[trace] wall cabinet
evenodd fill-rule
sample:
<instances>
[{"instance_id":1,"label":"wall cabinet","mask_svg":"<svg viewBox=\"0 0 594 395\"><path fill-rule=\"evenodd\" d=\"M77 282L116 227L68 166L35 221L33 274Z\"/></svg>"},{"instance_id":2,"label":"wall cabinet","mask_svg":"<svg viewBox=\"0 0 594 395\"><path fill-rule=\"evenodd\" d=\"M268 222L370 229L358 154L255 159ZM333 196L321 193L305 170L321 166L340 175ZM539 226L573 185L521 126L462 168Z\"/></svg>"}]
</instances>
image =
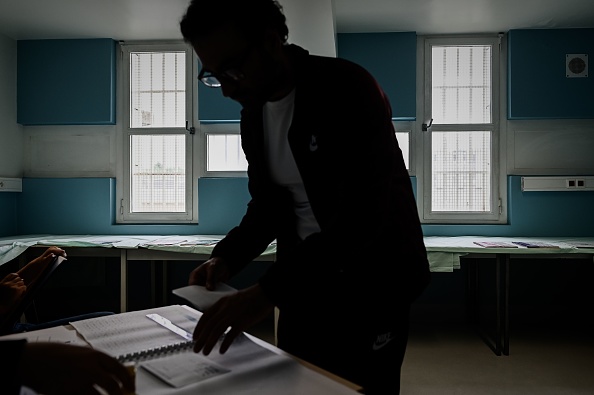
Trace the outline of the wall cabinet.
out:
<instances>
[{"instance_id":1,"label":"wall cabinet","mask_svg":"<svg viewBox=\"0 0 594 395\"><path fill-rule=\"evenodd\" d=\"M23 125L98 125L115 124L116 82L116 42L111 39L70 39L66 40L18 40L17 45L17 122Z\"/></svg>"},{"instance_id":2,"label":"wall cabinet","mask_svg":"<svg viewBox=\"0 0 594 395\"><path fill-rule=\"evenodd\" d=\"M579 119L594 118L594 77L591 64L589 68L590 75L586 72L579 76L567 73L568 55L586 55L585 59L594 57L594 29L520 29L510 31L508 37L508 119Z\"/></svg>"}]
</instances>

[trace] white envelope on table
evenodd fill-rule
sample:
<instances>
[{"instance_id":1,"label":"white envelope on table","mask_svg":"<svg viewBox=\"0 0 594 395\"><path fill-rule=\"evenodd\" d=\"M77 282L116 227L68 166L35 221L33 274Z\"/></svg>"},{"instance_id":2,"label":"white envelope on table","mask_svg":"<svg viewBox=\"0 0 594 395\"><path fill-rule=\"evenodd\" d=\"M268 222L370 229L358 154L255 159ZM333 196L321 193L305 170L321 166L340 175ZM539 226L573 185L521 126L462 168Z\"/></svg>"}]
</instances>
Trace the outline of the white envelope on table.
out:
<instances>
[{"instance_id":1,"label":"white envelope on table","mask_svg":"<svg viewBox=\"0 0 594 395\"><path fill-rule=\"evenodd\" d=\"M223 297L238 291L236 289L224 283L218 283L215 289L211 291L207 290L206 287L197 285L190 285L172 290L172 293L188 301L199 311L203 311L210 307Z\"/></svg>"}]
</instances>

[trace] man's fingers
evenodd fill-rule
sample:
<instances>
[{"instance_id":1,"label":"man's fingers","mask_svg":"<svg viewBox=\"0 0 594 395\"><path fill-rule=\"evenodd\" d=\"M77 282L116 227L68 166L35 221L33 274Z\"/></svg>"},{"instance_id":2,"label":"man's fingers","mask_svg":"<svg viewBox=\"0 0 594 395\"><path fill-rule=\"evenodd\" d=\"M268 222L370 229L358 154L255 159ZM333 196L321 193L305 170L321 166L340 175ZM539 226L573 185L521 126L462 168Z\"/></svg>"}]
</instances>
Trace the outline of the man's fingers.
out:
<instances>
[{"instance_id":1,"label":"man's fingers","mask_svg":"<svg viewBox=\"0 0 594 395\"><path fill-rule=\"evenodd\" d=\"M229 348L235 339L242 331L239 329L235 327L231 327L229 331L225 334L223 341L220 347L220 353L222 354L226 352Z\"/></svg>"}]
</instances>

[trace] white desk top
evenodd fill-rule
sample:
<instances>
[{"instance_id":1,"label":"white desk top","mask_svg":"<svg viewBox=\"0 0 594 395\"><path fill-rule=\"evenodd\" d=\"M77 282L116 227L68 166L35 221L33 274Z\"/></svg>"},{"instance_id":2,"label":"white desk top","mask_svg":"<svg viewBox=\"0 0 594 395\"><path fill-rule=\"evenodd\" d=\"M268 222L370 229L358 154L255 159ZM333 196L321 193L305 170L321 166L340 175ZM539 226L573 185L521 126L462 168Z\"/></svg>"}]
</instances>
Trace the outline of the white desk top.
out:
<instances>
[{"instance_id":1,"label":"white desk top","mask_svg":"<svg viewBox=\"0 0 594 395\"><path fill-rule=\"evenodd\" d=\"M450 272L460 267L460 257L470 253L493 254L545 255L552 254L594 254L594 237L585 238L551 237L498 237L464 236L449 237L439 236L426 236L424 240L428 255L431 270L435 272ZM28 235L0 238L0 265L5 263L17 257L29 247L34 246L85 247L156 250L177 253L201 254L206 255L211 253L213 246L224 236L218 235L190 235L186 236L172 235L168 236L160 235ZM550 243L560 247L555 249L543 248L488 248L479 246L473 243L481 241L502 242L510 243L516 241L546 243ZM262 255L273 257L276 252L276 244L272 242ZM589 243L593 248L579 248L575 245ZM175 260L175 253L170 259Z\"/></svg>"},{"instance_id":2,"label":"white desk top","mask_svg":"<svg viewBox=\"0 0 594 395\"><path fill-rule=\"evenodd\" d=\"M167 365L180 364L181 371L189 359L195 358L198 370L200 365L212 363L230 370L226 373L200 381L199 375L188 384L176 388L160 380L143 368L144 361L138 363L136 378L136 395L177 394L186 394L207 393L212 395L225 394L281 395L286 394L331 395L354 395L359 387L292 357L278 348L246 333L249 345L243 346L240 342L237 346L233 345L225 354L219 354L215 349L208 357L190 352L183 352L164 355L160 358L169 358ZM185 311L184 316L192 315L193 319L186 322L182 320L175 320L176 325L183 327L189 325L193 328L201 313L187 306L172 305L163 307L97 318L77 322L84 328L93 328L90 333L88 329L83 334L94 336L105 327L108 335L87 341L70 325L5 336L0 337L0 340L27 338L29 342L48 341L94 347L110 354L117 350L117 345L125 338L129 348L138 343L138 352L147 348L147 341L151 342L148 348L155 347L155 341L160 345L178 342L177 335L144 318L146 313L158 313L172 320L180 315L180 309ZM132 326L136 329L132 336L120 333L125 332L112 329L115 321L122 327ZM152 333L151 340L144 340L146 333Z\"/></svg>"}]
</instances>

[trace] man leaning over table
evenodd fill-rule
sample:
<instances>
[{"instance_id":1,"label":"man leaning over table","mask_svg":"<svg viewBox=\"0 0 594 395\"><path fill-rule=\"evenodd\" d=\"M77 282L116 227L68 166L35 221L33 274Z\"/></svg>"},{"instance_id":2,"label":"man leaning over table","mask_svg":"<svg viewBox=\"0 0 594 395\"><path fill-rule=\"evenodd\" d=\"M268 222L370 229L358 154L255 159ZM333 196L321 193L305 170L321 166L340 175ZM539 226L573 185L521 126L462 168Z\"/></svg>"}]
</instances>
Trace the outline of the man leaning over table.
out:
<instances>
[{"instance_id":1,"label":"man leaning over table","mask_svg":"<svg viewBox=\"0 0 594 395\"><path fill-rule=\"evenodd\" d=\"M205 311L194 332L195 351L209 353L225 330L230 327L220 349L223 353L237 335L270 314L275 306L279 308L278 339L279 348L364 387L366 394L398 394L400 384L400 372L407 344L410 306L428 284L430 273L412 186L395 136L390 103L375 79L363 67L343 59L315 56L297 45L288 44L288 30L281 4L272 0L192 0L180 24L182 35L193 47L201 63L200 89L221 89L223 95L241 104L241 141L248 163L250 201L241 223L216 245L210 258L191 273L189 282L213 289L217 282L228 280L264 251L271 241L277 240L277 259L256 284L222 299Z\"/></svg>"}]
</instances>

